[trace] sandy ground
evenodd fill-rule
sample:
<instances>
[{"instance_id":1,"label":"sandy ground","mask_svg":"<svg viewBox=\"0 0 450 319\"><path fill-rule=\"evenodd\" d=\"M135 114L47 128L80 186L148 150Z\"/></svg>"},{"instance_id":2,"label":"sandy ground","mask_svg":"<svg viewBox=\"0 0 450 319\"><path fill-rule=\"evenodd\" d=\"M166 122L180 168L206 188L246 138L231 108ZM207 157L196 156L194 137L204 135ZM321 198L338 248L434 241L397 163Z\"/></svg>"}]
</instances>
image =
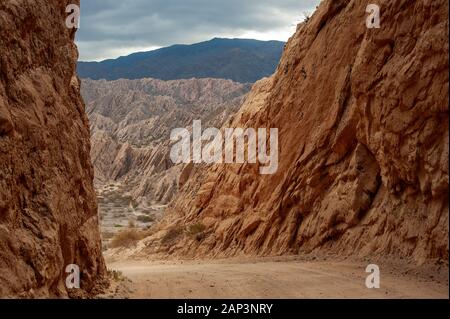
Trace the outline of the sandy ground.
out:
<instances>
[{"instance_id":1,"label":"sandy ground","mask_svg":"<svg viewBox=\"0 0 450 319\"><path fill-rule=\"evenodd\" d=\"M286 258L270 259L236 259L213 261L188 262L176 261L166 262L144 261L121 261L108 264L108 268L120 271L131 281L126 281L128 287L115 296L121 298L178 298L187 299L210 298L255 298L382 298L448 298L448 276L437 279L427 271L425 277L394 266L379 265L381 274L381 289L368 289L364 283L368 275L365 271L367 264L362 263L344 261L336 262L312 260L308 261Z\"/></svg>"}]
</instances>

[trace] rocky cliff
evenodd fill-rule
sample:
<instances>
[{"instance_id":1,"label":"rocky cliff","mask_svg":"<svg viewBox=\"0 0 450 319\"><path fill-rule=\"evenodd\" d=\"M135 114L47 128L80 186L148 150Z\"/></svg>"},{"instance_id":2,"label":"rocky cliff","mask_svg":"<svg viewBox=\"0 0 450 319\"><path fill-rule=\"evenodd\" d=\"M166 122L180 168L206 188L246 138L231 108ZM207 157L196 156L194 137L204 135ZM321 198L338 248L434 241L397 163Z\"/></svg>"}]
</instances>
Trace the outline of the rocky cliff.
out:
<instances>
[{"instance_id":1,"label":"rocky cliff","mask_svg":"<svg viewBox=\"0 0 450 319\"><path fill-rule=\"evenodd\" d=\"M266 128L279 128L279 168L277 174L262 176L255 164L215 165L206 170L197 167L172 205L165 223L140 245L138 251L145 254L159 252L185 256L230 256L243 253L263 255L293 253L325 252L340 255L369 256L398 256L419 263L437 259L448 262L448 133L448 1L378 0L381 11L381 29L366 28L366 6L371 2L364 0L324 0L310 20L299 25L297 31L287 44L281 61L274 75L257 83L231 125L235 127Z\"/></svg>"},{"instance_id":2,"label":"rocky cliff","mask_svg":"<svg viewBox=\"0 0 450 319\"><path fill-rule=\"evenodd\" d=\"M0 5L0 296L42 297L88 296L94 293L106 270L101 251L95 192L93 186L93 170L90 160L89 126L80 94L79 82L75 72L77 57L77 51L74 41L74 31L66 27L66 5L77 1L44 0L26 1L1 0ZM81 289L73 291L66 290L66 265L77 264L81 272Z\"/></svg>"}]
</instances>

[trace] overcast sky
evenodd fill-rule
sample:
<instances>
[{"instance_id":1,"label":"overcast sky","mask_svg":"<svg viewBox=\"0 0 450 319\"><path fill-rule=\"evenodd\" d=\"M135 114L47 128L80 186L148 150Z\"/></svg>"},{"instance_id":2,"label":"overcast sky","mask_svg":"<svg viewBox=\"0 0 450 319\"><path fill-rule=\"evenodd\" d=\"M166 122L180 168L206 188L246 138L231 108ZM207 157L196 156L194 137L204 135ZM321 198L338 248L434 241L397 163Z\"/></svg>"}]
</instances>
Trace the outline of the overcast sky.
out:
<instances>
[{"instance_id":1,"label":"overcast sky","mask_svg":"<svg viewBox=\"0 0 450 319\"><path fill-rule=\"evenodd\" d=\"M175 44L190 44L207 40L217 37L238 38L250 38L264 40L280 40L285 41L294 33L296 24L303 20L304 12L312 13L321 0L81 0L81 24L77 34L77 42L80 54L80 60L85 61L101 60L126 55L135 52L146 51Z\"/></svg>"}]
</instances>

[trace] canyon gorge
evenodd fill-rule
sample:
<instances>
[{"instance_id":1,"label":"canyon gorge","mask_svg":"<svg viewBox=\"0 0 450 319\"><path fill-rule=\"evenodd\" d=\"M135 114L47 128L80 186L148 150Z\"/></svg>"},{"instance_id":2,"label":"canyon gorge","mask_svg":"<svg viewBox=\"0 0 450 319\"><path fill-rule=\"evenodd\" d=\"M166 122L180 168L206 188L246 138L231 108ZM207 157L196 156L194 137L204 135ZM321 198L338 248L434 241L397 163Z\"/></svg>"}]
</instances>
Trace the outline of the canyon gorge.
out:
<instances>
[{"instance_id":1,"label":"canyon gorge","mask_svg":"<svg viewBox=\"0 0 450 319\"><path fill-rule=\"evenodd\" d=\"M129 297L110 290L116 283L108 269L116 269L132 279L131 297L225 298L338 297L448 297L449 129L448 63L449 3L444 0L378 0L382 12L380 28L367 28L367 0L322 0L313 15L300 24L285 46L275 73L254 83L244 83L255 74L240 75L236 80L206 77L166 80L147 78L122 79L117 73L113 81L78 77L75 30L65 27L67 1L48 0L22 1L5 0L0 5L0 297L55 298ZM260 164L173 164L170 159L170 132L175 128L190 128L194 120L201 120L203 127L279 129L279 169L272 175L260 175ZM367 291L357 271L374 262L391 271L383 278L384 290ZM66 266L74 264L81 268L81 289L67 289ZM239 69L256 66L249 57ZM132 65L133 78L140 65ZM270 69L270 63L264 66L263 75ZM219 74L229 74L228 66Z\"/></svg>"}]
</instances>

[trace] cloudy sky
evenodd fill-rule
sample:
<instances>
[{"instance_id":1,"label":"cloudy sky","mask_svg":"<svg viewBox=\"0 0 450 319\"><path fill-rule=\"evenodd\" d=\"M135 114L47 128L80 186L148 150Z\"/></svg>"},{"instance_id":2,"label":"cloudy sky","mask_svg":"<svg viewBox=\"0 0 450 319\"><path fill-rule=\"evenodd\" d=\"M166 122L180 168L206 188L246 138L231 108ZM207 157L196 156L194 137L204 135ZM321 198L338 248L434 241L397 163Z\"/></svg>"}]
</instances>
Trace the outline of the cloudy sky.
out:
<instances>
[{"instance_id":1,"label":"cloudy sky","mask_svg":"<svg viewBox=\"0 0 450 319\"><path fill-rule=\"evenodd\" d=\"M145 51L174 44L190 44L207 40L217 37L238 38L250 38L264 40L280 40L285 41L294 33L296 24L302 21L305 13L312 13L321 0L81 0L81 25L77 35L77 42L80 53L80 61L97 61L129 54L134 52Z\"/></svg>"}]
</instances>

